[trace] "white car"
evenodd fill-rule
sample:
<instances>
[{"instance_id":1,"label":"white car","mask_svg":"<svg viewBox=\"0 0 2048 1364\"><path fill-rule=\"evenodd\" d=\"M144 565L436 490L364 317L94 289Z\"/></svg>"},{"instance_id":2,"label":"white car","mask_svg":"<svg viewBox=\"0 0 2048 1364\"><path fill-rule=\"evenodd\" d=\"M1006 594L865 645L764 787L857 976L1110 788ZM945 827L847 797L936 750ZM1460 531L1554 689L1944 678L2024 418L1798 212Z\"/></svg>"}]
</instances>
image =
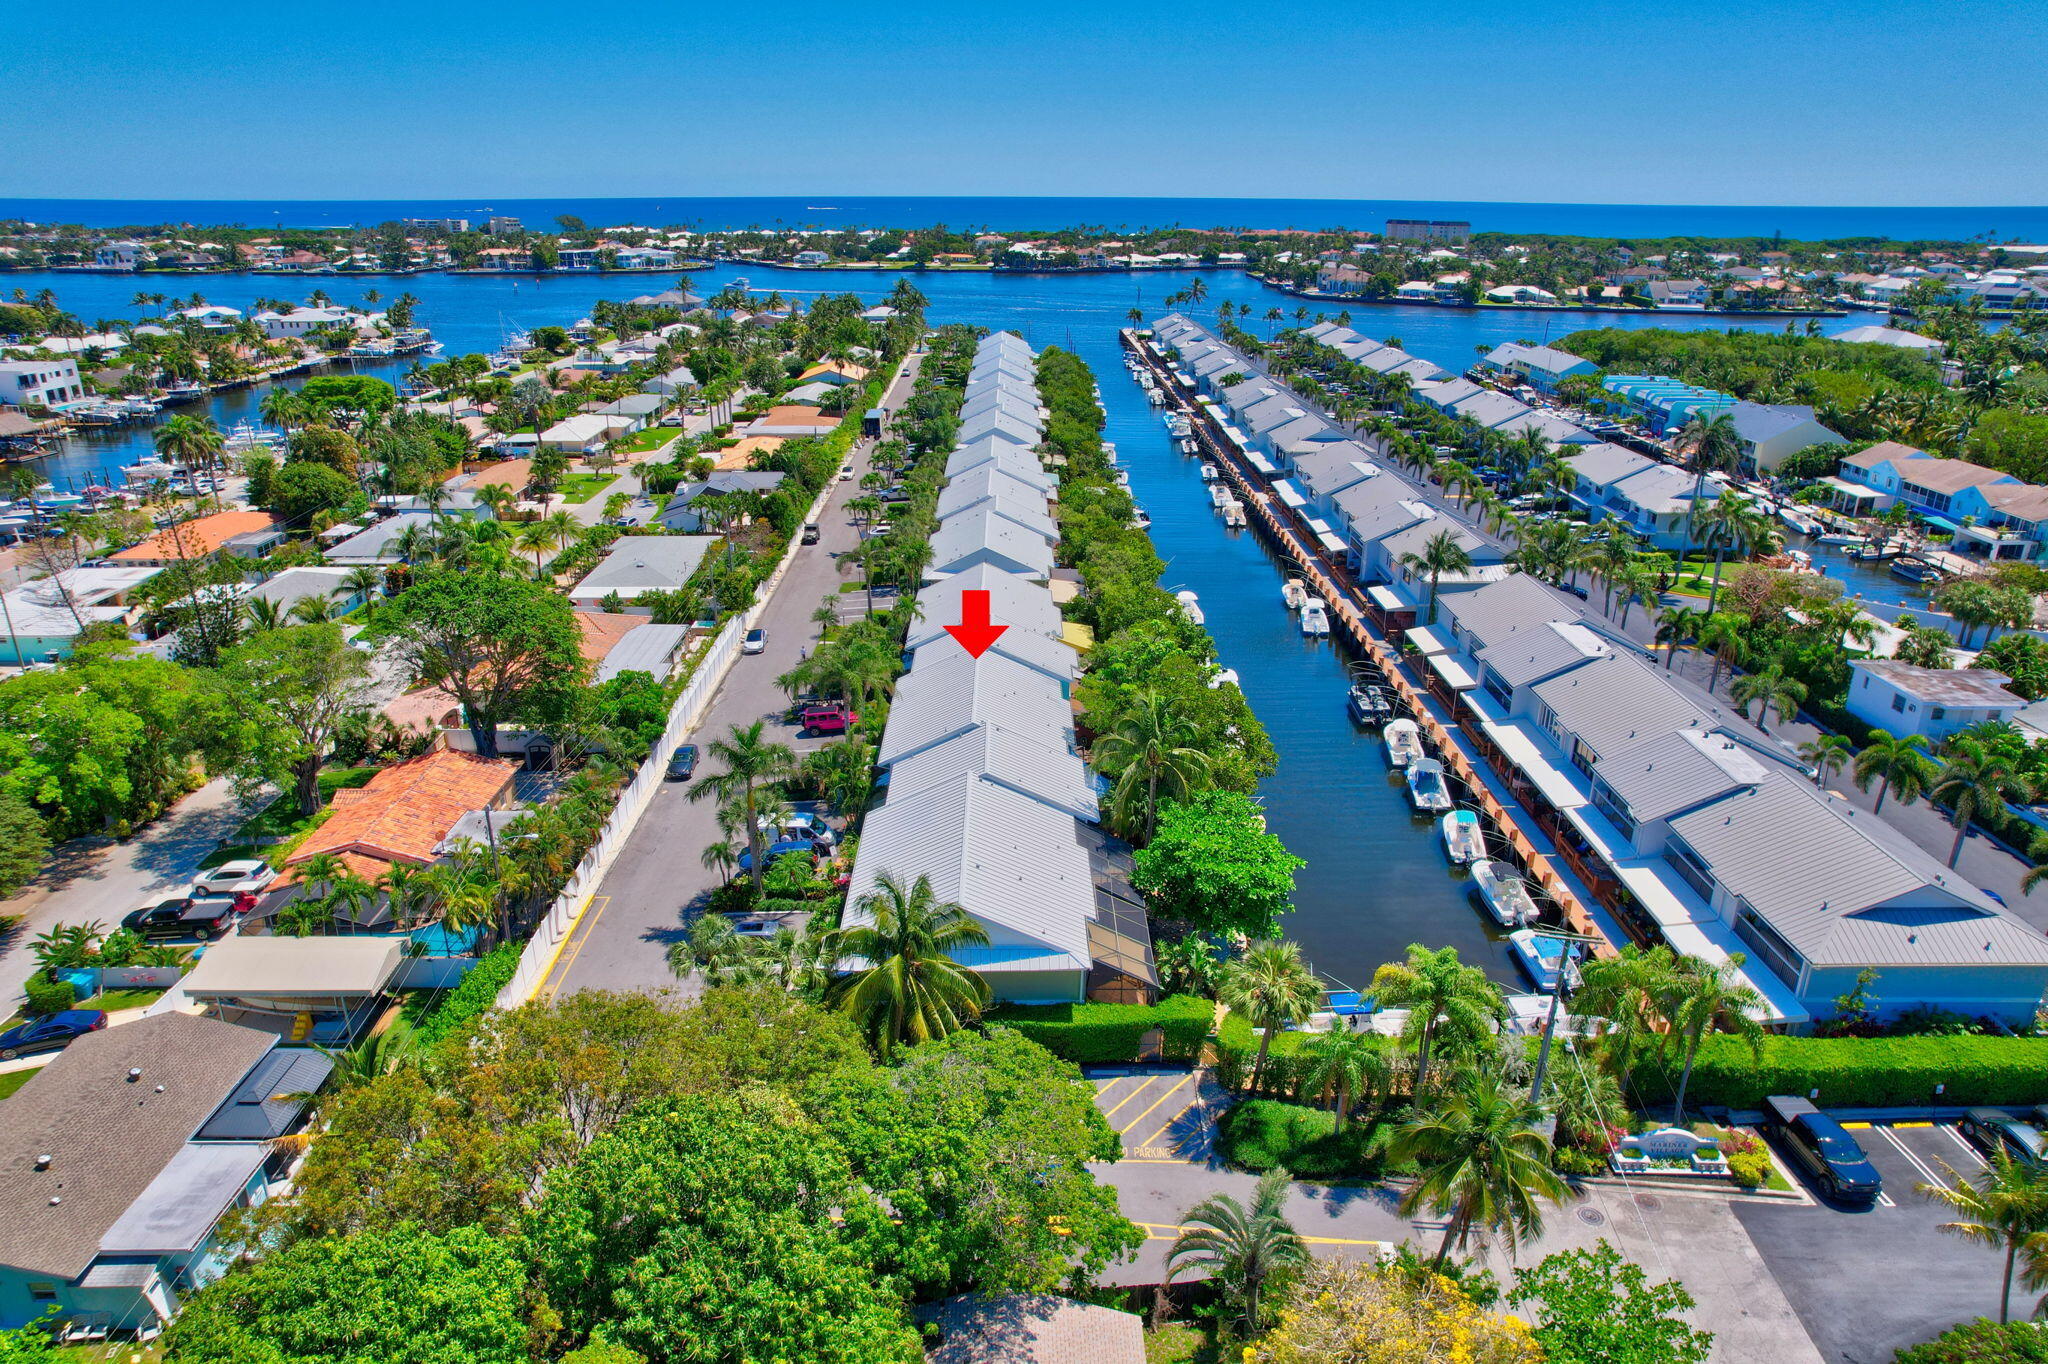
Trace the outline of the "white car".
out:
<instances>
[{"instance_id":1,"label":"white car","mask_svg":"<svg viewBox=\"0 0 2048 1364\"><path fill-rule=\"evenodd\" d=\"M851 467L840 470L838 477L839 482L846 482L853 481L855 474Z\"/></svg>"},{"instance_id":2,"label":"white car","mask_svg":"<svg viewBox=\"0 0 2048 1364\"><path fill-rule=\"evenodd\" d=\"M756 628L747 632L742 642L742 652L746 655L757 655L765 652L766 642L766 634L764 630Z\"/></svg>"},{"instance_id":3,"label":"white car","mask_svg":"<svg viewBox=\"0 0 2048 1364\"><path fill-rule=\"evenodd\" d=\"M742 920L733 925L734 935L742 937L774 938L782 931L782 926L777 922L766 920Z\"/></svg>"},{"instance_id":4,"label":"white car","mask_svg":"<svg viewBox=\"0 0 2048 1364\"><path fill-rule=\"evenodd\" d=\"M277 876L277 871L265 862L255 859L232 860L202 873L193 883L188 893L191 897L210 896L233 896L245 893L257 893Z\"/></svg>"}]
</instances>

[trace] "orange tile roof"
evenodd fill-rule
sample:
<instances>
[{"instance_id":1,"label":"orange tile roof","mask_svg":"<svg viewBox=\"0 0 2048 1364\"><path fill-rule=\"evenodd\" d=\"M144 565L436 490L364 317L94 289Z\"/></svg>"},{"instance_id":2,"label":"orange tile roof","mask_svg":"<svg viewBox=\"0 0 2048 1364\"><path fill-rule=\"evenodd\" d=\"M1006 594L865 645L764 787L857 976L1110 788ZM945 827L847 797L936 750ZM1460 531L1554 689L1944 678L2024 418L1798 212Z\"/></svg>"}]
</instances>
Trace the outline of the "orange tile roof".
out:
<instances>
[{"instance_id":1,"label":"orange tile roof","mask_svg":"<svg viewBox=\"0 0 2048 1364\"><path fill-rule=\"evenodd\" d=\"M772 426L778 425L835 424L838 418L826 419L821 408L802 405L779 405L772 407L757 420L757 424Z\"/></svg>"},{"instance_id":2,"label":"orange tile roof","mask_svg":"<svg viewBox=\"0 0 2048 1364\"><path fill-rule=\"evenodd\" d=\"M737 444L717 452L716 468L720 470L745 470L753 468L754 456L772 454L781 447L787 438L772 436L745 436Z\"/></svg>"},{"instance_id":3,"label":"orange tile roof","mask_svg":"<svg viewBox=\"0 0 2048 1364\"><path fill-rule=\"evenodd\" d=\"M151 535L135 545L107 557L116 562L178 561L213 554L232 537L272 528L278 520L269 513L258 511L226 511L199 517Z\"/></svg>"},{"instance_id":4,"label":"orange tile roof","mask_svg":"<svg viewBox=\"0 0 2048 1364\"><path fill-rule=\"evenodd\" d=\"M460 703L454 695L440 688L428 687L402 694L383 707L382 714L400 727L424 734L435 733L444 727L444 723L459 723Z\"/></svg>"},{"instance_id":5,"label":"orange tile roof","mask_svg":"<svg viewBox=\"0 0 2048 1364\"><path fill-rule=\"evenodd\" d=\"M869 375L869 371L860 365L847 361L834 359L812 365L799 376L803 381L825 374L834 374L856 381L865 380Z\"/></svg>"},{"instance_id":6,"label":"orange tile roof","mask_svg":"<svg viewBox=\"0 0 2048 1364\"><path fill-rule=\"evenodd\" d=\"M600 663L631 629L650 623L647 616L612 612L579 610L574 613L581 636L580 649L583 659L593 664Z\"/></svg>"},{"instance_id":7,"label":"orange tile roof","mask_svg":"<svg viewBox=\"0 0 2048 1364\"><path fill-rule=\"evenodd\" d=\"M320 853L353 853L386 864L402 861L423 864L433 861L435 847L467 812L490 805L501 797L520 764L442 748L383 770L362 788L337 792L328 819L287 859L287 866L297 865Z\"/></svg>"},{"instance_id":8,"label":"orange tile roof","mask_svg":"<svg viewBox=\"0 0 2048 1364\"><path fill-rule=\"evenodd\" d=\"M486 486L496 485L508 487L515 492L522 491L529 481L531 459L510 459L488 465L475 473L467 484L469 491L475 492Z\"/></svg>"}]
</instances>

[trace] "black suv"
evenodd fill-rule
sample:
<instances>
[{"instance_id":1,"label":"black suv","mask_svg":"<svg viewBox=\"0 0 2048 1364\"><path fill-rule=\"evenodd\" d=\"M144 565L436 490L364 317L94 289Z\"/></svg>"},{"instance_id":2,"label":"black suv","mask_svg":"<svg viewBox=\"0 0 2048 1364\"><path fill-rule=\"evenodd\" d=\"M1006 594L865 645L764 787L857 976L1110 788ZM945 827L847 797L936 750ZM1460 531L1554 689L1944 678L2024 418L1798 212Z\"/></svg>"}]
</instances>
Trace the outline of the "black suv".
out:
<instances>
[{"instance_id":1,"label":"black suv","mask_svg":"<svg viewBox=\"0 0 2048 1364\"><path fill-rule=\"evenodd\" d=\"M146 939L194 939L206 941L232 931L237 915L248 912L256 904L256 896L247 893L236 897L179 897L131 912L122 920L122 926Z\"/></svg>"},{"instance_id":2,"label":"black suv","mask_svg":"<svg viewBox=\"0 0 2048 1364\"><path fill-rule=\"evenodd\" d=\"M1808 1100L1794 1096L1769 1096L1765 1101L1766 1122L1781 1134L1788 1152L1833 1198L1846 1203L1874 1204L1882 1192L1882 1178L1859 1145L1837 1121L1819 1110Z\"/></svg>"}]
</instances>

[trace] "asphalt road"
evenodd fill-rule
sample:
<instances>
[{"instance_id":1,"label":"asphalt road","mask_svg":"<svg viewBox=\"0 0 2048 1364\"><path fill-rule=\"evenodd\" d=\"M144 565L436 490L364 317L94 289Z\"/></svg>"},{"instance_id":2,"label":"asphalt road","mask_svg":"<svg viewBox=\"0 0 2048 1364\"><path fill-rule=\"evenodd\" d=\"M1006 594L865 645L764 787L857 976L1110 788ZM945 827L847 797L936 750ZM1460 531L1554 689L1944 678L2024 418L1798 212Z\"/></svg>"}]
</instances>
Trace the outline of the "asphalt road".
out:
<instances>
[{"instance_id":1,"label":"asphalt road","mask_svg":"<svg viewBox=\"0 0 2048 1364\"><path fill-rule=\"evenodd\" d=\"M669 783L656 795L612 865L541 987L542 999L583 989L673 991L687 999L702 987L698 979L678 980L666 966L667 947L686 938L690 921L719 882L719 874L701 866L700 852L719 838L714 803L689 801L686 783ZM768 634L765 653L737 658L691 740L701 746L755 720L769 721L769 735L802 753L832 740L800 738L781 718L788 703L774 679L794 667L817 640L818 628L810 616L844 581L835 556L852 551L859 541L844 508L847 501L860 495L859 477L870 469L866 443L853 456L854 479L836 483L819 518L821 543L802 547L757 623ZM915 358L883 400L888 411L900 408L910 395L920 363Z\"/></svg>"}]
</instances>

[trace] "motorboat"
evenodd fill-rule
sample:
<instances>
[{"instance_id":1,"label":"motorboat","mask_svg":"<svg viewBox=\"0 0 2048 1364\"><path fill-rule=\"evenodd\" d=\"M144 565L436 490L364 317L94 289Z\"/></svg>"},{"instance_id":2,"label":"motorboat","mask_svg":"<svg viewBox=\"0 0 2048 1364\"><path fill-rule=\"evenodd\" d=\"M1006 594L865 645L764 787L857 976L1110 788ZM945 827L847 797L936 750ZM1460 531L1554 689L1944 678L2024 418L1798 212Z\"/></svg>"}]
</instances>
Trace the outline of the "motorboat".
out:
<instances>
[{"instance_id":1,"label":"motorboat","mask_svg":"<svg viewBox=\"0 0 2048 1364\"><path fill-rule=\"evenodd\" d=\"M1777 514L1780 520L1791 529L1805 535L1817 535L1820 531L1820 523L1804 513L1796 510L1790 505L1781 506Z\"/></svg>"},{"instance_id":2,"label":"motorboat","mask_svg":"<svg viewBox=\"0 0 2048 1364\"><path fill-rule=\"evenodd\" d=\"M1143 507L1134 505L1131 525L1135 528L1141 530L1148 530L1152 524L1152 519L1150 515Z\"/></svg>"},{"instance_id":3,"label":"motorboat","mask_svg":"<svg viewBox=\"0 0 2048 1364\"><path fill-rule=\"evenodd\" d=\"M1200 476L1204 482L1215 482L1219 480L1221 474L1214 464L1205 461L1200 467Z\"/></svg>"},{"instance_id":4,"label":"motorboat","mask_svg":"<svg viewBox=\"0 0 2048 1364\"><path fill-rule=\"evenodd\" d=\"M1231 495L1227 485L1220 483L1213 483L1209 485L1212 508L1220 513L1232 500Z\"/></svg>"},{"instance_id":5,"label":"motorboat","mask_svg":"<svg viewBox=\"0 0 2048 1364\"><path fill-rule=\"evenodd\" d=\"M1200 607L1197 594L1191 590L1183 589L1175 593L1175 597L1187 619L1193 624L1200 625L1205 622L1205 617Z\"/></svg>"},{"instance_id":6,"label":"motorboat","mask_svg":"<svg viewBox=\"0 0 2048 1364\"><path fill-rule=\"evenodd\" d=\"M1382 724L1392 716L1392 706L1381 687L1363 683L1355 683L1349 690L1347 698L1347 711L1355 722L1363 724Z\"/></svg>"},{"instance_id":7,"label":"motorboat","mask_svg":"<svg viewBox=\"0 0 2048 1364\"><path fill-rule=\"evenodd\" d=\"M1408 765L1406 772L1406 781L1411 803L1416 810L1425 813L1448 811L1453 803L1442 763L1434 758L1422 758Z\"/></svg>"},{"instance_id":8,"label":"motorboat","mask_svg":"<svg viewBox=\"0 0 2048 1364\"><path fill-rule=\"evenodd\" d=\"M1472 810L1454 809L1442 817L1440 827L1447 854L1454 863L1469 864L1481 859L1485 849L1483 828L1477 814Z\"/></svg>"},{"instance_id":9,"label":"motorboat","mask_svg":"<svg viewBox=\"0 0 2048 1364\"><path fill-rule=\"evenodd\" d=\"M1283 586L1282 593L1283 603L1292 611L1299 611L1304 606L1308 595L1301 579L1297 577L1290 577Z\"/></svg>"},{"instance_id":10,"label":"motorboat","mask_svg":"<svg viewBox=\"0 0 2048 1364\"><path fill-rule=\"evenodd\" d=\"M1404 718L1390 721L1383 728L1383 739L1390 764L1395 767L1405 769L1413 763L1424 759L1424 751L1419 726L1415 721Z\"/></svg>"},{"instance_id":11,"label":"motorboat","mask_svg":"<svg viewBox=\"0 0 2048 1364\"><path fill-rule=\"evenodd\" d=\"M1226 500L1221 509L1225 527L1241 528L1247 525L1247 520L1242 503L1233 497Z\"/></svg>"},{"instance_id":12,"label":"motorboat","mask_svg":"<svg viewBox=\"0 0 2048 1364\"><path fill-rule=\"evenodd\" d=\"M1489 914L1503 927L1520 928L1537 921L1540 913L1525 882L1504 863L1482 857L1471 864L1471 873L1474 885Z\"/></svg>"},{"instance_id":13,"label":"motorboat","mask_svg":"<svg viewBox=\"0 0 2048 1364\"><path fill-rule=\"evenodd\" d=\"M1865 562L1888 562L1899 558L1907 552L1905 544L1865 542L1862 547L1851 552L1850 556L1853 560Z\"/></svg>"},{"instance_id":14,"label":"motorboat","mask_svg":"<svg viewBox=\"0 0 2048 1364\"><path fill-rule=\"evenodd\" d=\"M1187 436L1178 439L1176 443L1181 454L1191 456L1197 453L1198 446L1196 440L1191 436Z\"/></svg>"},{"instance_id":15,"label":"motorboat","mask_svg":"<svg viewBox=\"0 0 2048 1364\"><path fill-rule=\"evenodd\" d=\"M1207 685L1212 689L1219 689L1226 685L1237 685L1241 687L1241 678L1235 669L1223 668L1213 677L1209 681Z\"/></svg>"},{"instance_id":16,"label":"motorboat","mask_svg":"<svg viewBox=\"0 0 2048 1364\"><path fill-rule=\"evenodd\" d=\"M1859 534L1846 532L1828 532L1816 536L1817 543L1823 546L1840 547L1863 544L1866 537Z\"/></svg>"},{"instance_id":17,"label":"motorboat","mask_svg":"<svg viewBox=\"0 0 2048 1364\"><path fill-rule=\"evenodd\" d=\"M1300 619L1300 630L1305 637L1320 638L1330 635L1330 626L1326 608L1319 600L1311 599L1302 611Z\"/></svg>"},{"instance_id":18,"label":"motorboat","mask_svg":"<svg viewBox=\"0 0 2048 1364\"><path fill-rule=\"evenodd\" d=\"M1904 581L1925 585L1939 584L1944 576L1942 570L1930 562L1916 557L1901 557L1893 560L1889 565L1891 575Z\"/></svg>"},{"instance_id":19,"label":"motorboat","mask_svg":"<svg viewBox=\"0 0 2048 1364\"><path fill-rule=\"evenodd\" d=\"M1512 951L1524 971L1544 994L1555 992L1570 943L1565 939L1524 927L1510 934L1508 940Z\"/></svg>"}]
</instances>

